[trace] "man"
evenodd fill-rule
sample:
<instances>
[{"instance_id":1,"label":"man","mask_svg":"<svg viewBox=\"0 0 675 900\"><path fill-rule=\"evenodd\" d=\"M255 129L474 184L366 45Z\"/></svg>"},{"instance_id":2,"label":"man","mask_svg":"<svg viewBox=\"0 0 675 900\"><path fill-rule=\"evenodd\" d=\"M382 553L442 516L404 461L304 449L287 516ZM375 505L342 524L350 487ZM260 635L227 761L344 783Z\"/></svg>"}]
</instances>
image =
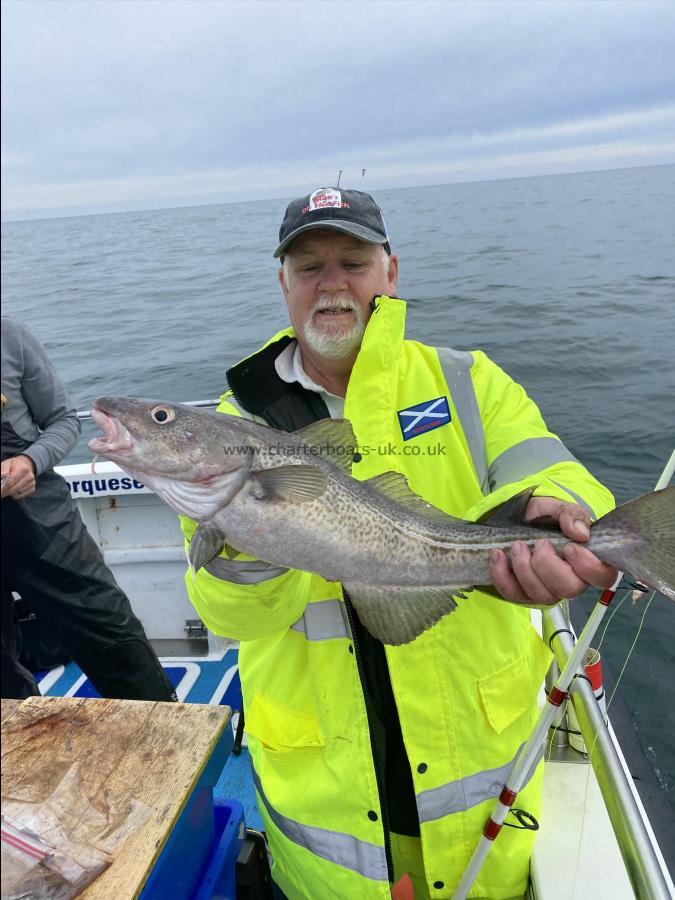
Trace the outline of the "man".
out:
<instances>
[{"instance_id":1,"label":"man","mask_svg":"<svg viewBox=\"0 0 675 900\"><path fill-rule=\"evenodd\" d=\"M209 629L241 640L240 669L254 777L275 863L274 878L290 898L365 900L390 897L390 885L409 872L418 897L449 898L472 853L514 757L535 722L537 692L552 656L530 624L529 607L576 595L589 584L608 586L615 573L582 547L568 544L563 560L542 540L532 554L526 545L514 545L511 561L495 551L491 577L505 601L475 590L453 612L408 645L386 648L364 630L341 586L304 572L286 571L240 555L231 560L219 556L186 582L193 602ZM586 541L590 519L611 508L611 497L548 430L527 394L483 354L432 348L404 339L405 302L395 299L398 270L380 210L367 193L327 188L290 203L279 232L280 279L292 326L228 372L230 388L219 408L290 432L328 415L350 419L359 445L351 473L360 480L391 470L403 472L415 493L452 515L475 520L528 486L538 486L526 516L552 515L570 538ZM522 896L526 888L532 831L505 827L479 877L474 895L495 898ZM519 806L537 815L541 766L517 799ZM184 532L189 539L196 523L183 519Z\"/></svg>"},{"instance_id":2,"label":"man","mask_svg":"<svg viewBox=\"0 0 675 900\"><path fill-rule=\"evenodd\" d=\"M15 618L13 592L18 593L37 613L41 630L83 669L99 692L106 697L172 701L177 697L127 599L103 561L101 552L85 528L64 480L52 470L76 444L81 427L65 391L42 346L22 324L3 316L2 323L2 697L22 698L40 693L33 676L20 662L20 636Z\"/></svg>"}]
</instances>

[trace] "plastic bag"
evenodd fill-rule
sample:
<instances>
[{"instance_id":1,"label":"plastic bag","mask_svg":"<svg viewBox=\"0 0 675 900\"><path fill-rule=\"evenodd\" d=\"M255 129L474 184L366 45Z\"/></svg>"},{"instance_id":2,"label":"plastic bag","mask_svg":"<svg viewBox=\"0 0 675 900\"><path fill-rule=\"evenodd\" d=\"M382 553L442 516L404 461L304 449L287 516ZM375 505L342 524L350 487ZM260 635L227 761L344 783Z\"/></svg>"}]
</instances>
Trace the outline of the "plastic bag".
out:
<instances>
[{"instance_id":1,"label":"plastic bag","mask_svg":"<svg viewBox=\"0 0 675 900\"><path fill-rule=\"evenodd\" d=\"M111 860L104 854L89 848L79 854L79 861L61 850L47 843L32 832L28 826L2 813L2 900L18 900L25 897L38 898L64 898L75 897L109 865Z\"/></svg>"},{"instance_id":2,"label":"plastic bag","mask_svg":"<svg viewBox=\"0 0 675 900\"><path fill-rule=\"evenodd\" d=\"M79 767L76 763L65 774L50 797L41 803L9 798L2 804L2 900L17 900L31 898L35 900L66 900L75 897L110 865L116 851L129 834L146 821L152 811L138 800L127 800L122 808L115 804L113 797L107 792L103 797L104 814L92 806L82 788Z\"/></svg>"}]
</instances>

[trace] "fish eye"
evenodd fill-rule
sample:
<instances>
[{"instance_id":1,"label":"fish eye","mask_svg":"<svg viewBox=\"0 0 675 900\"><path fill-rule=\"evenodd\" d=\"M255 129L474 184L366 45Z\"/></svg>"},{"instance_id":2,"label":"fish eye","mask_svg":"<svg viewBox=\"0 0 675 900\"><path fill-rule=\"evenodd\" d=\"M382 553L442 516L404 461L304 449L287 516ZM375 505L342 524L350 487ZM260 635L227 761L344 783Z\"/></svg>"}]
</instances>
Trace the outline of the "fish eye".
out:
<instances>
[{"instance_id":1,"label":"fish eye","mask_svg":"<svg viewBox=\"0 0 675 900\"><path fill-rule=\"evenodd\" d=\"M151 410L151 415L154 421L160 424L164 424L175 419L175 410L168 406L158 405Z\"/></svg>"}]
</instances>

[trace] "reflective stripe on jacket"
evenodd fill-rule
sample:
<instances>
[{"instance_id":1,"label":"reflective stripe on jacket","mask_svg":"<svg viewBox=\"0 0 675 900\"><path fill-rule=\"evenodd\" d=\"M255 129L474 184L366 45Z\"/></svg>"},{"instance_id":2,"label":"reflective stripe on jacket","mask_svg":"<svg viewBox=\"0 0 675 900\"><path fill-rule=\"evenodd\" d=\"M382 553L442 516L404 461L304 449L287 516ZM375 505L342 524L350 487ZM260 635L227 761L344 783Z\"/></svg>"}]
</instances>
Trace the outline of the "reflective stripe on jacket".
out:
<instances>
[{"instance_id":1,"label":"reflective stripe on jacket","mask_svg":"<svg viewBox=\"0 0 675 900\"><path fill-rule=\"evenodd\" d=\"M339 585L297 570L284 570L240 555L233 560L218 558L185 583L201 619L215 632L241 640L240 668L250 749L260 803L275 862L275 877L289 898L363 900L390 898L384 834L365 706ZM547 429L537 408L522 389L483 354L440 350L404 339L405 303L398 299L380 298L370 321L348 387L344 409L357 437L361 460L353 465L353 476L362 480L389 470L404 472L414 492L452 515L474 520L527 486L538 485L536 493L585 503L599 516L612 506L611 496ZM537 693L552 656L530 624L530 611L473 590L455 611L410 644L385 650L411 770L421 825L421 842L431 898L449 897L470 857L510 765L535 722ZM502 898L525 892L533 832L504 828L475 885L474 896ZM518 805L537 816L541 766L518 797ZM239 415L236 403L226 394L219 410ZM403 432L421 414L414 438ZM196 525L185 518L182 523L188 539Z\"/></svg>"}]
</instances>

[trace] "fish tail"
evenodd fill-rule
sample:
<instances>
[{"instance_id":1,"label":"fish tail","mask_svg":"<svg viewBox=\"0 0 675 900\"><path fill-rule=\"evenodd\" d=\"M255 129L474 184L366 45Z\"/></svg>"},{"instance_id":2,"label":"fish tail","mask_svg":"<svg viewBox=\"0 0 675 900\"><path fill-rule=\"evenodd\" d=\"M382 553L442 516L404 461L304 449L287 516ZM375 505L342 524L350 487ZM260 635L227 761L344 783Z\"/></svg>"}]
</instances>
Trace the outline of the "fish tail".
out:
<instances>
[{"instance_id":1,"label":"fish tail","mask_svg":"<svg viewBox=\"0 0 675 900\"><path fill-rule=\"evenodd\" d=\"M675 602L675 486L662 490L646 494L618 507L601 518L592 526L591 539L588 546L603 561L631 574L640 582L656 590Z\"/></svg>"}]
</instances>

